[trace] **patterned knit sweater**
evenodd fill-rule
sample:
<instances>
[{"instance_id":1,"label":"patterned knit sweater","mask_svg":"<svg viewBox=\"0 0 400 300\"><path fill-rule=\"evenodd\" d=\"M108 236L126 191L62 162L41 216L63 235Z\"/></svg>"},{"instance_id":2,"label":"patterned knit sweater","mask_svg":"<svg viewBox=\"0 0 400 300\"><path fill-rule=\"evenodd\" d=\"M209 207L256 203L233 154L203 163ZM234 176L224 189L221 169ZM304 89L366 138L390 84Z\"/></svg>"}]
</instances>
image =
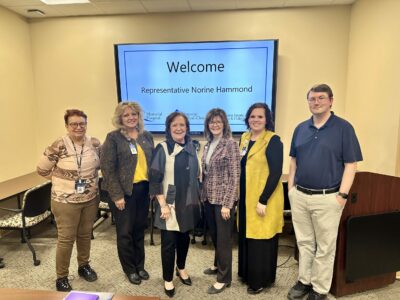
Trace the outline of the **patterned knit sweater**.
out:
<instances>
[{"instance_id":1,"label":"patterned knit sweater","mask_svg":"<svg viewBox=\"0 0 400 300\"><path fill-rule=\"evenodd\" d=\"M63 136L46 148L38 164L37 169L38 174L52 180L52 200L64 203L83 203L91 200L98 195L98 172L100 164L99 158L100 154L100 143L98 139L92 137L86 136L83 148L81 166L81 178L86 179L86 187L84 193L76 193L75 188L75 183L78 178L78 166L77 157L80 161L82 146L75 144L76 153L71 139L67 136Z\"/></svg>"}]
</instances>

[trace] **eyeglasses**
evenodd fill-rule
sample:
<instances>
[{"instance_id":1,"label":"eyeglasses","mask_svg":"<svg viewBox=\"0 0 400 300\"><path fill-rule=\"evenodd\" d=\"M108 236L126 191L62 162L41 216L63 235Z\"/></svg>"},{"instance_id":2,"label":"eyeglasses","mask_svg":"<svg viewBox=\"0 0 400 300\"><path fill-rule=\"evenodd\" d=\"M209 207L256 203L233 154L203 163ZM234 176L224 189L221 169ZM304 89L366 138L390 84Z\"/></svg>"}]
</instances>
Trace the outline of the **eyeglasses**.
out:
<instances>
[{"instance_id":1,"label":"eyeglasses","mask_svg":"<svg viewBox=\"0 0 400 300\"><path fill-rule=\"evenodd\" d=\"M220 125L224 123L221 121L211 121L207 124L212 125Z\"/></svg>"},{"instance_id":2,"label":"eyeglasses","mask_svg":"<svg viewBox=\"0 0 400 300\"><path fill-rule=\"evenodd\" d=\"M71 123L67 124L72 128L74 129L78 128L78 126L82 128L86 128L87 124L88 123L82 122L80 123Z\"/></svg>"},{"instance_id":3,"label":"eyeglasses","mask_svg":"<svg viewBox=\"0 0 400 300\"><path fill-rule=\"evenodd\" d=\"M314 103L318 102L322 102L327 99L331 99L329 97L323 96L318 96L320 97L316 97L308 98L307 101L310 102L314 102Z\"/></svg>"}]
</instances>

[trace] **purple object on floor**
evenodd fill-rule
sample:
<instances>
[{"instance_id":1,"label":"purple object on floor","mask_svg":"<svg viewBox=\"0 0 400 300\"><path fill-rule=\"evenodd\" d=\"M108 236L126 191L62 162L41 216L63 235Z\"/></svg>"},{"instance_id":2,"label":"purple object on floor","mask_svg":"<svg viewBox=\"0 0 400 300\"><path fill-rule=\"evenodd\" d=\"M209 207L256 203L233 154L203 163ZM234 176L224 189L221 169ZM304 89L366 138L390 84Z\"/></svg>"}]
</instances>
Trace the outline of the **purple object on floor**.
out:
<instances>
[{"instance_id":1,"label":"purple object on floor","mask_svg":"<svg viewBox=\"0 0 400 300\"><path fill-rule=\"evenodd\" d=\"M99 296L95 294L78 292L70 292L65 298L65 300L98 300L99 298Z\"/></svg>"}]
</instances>

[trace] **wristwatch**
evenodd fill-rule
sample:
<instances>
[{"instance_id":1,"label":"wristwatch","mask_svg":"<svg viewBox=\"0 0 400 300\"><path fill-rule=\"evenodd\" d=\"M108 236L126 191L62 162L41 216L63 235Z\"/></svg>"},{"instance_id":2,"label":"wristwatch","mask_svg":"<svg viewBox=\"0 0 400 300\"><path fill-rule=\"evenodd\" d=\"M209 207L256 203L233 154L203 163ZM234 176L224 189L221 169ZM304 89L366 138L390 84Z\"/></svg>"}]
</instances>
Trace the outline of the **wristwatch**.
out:
<instances>
[{"instance_id":1,"label":"wristwatch","mask_svg":"<svg viewBox=\"0 0 400 300\"><path fill-rule=\"evenodd\" d=\"M348 199L348 194L346 193L339 192L338 195L344 199Z\"/></svg>"}]
</instances>

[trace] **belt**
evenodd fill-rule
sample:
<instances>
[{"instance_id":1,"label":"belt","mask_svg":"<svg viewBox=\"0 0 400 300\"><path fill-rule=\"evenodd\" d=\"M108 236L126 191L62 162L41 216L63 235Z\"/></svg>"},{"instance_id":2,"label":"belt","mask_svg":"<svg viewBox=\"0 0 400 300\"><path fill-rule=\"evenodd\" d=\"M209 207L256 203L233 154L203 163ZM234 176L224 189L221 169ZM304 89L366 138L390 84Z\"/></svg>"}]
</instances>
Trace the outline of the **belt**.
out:
<instances>
[{"instance_id":1,"label":"belt","mask_svg":"<svg viewBox=\"0 0 400 300\"><path fill-rule=\"evenodd\" d=\"M335 193L339 191L339 187L336 187L328 189L308 189L298 185L296 185L296 189L306 194L311 195L324 194L328 194Z\"/></svg>"}]
</instances>

